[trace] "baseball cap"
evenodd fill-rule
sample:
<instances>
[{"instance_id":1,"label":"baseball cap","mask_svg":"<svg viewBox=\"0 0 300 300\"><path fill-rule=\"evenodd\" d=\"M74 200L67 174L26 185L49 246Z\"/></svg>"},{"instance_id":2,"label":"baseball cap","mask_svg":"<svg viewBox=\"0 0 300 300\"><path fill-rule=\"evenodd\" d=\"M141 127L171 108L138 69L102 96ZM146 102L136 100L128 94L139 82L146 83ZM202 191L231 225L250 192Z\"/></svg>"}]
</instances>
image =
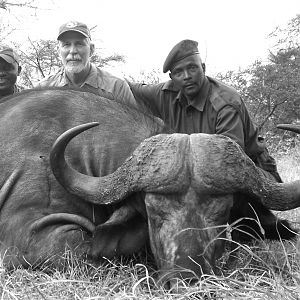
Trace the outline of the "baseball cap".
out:
<instances>
[{"instance_id":1,"label":"baseball cap","mask_svg":"<svg viewBox=\"0 0 300 300\"><path fill-rule=\"evenodd\" d=\"M61 35L66 32L71 31L79 32L80 33L86 37L91 39L90 32L90 31L86 24L76 21L68 21L68 22L61 25L59 29L59 33L57 39L59 40Z\"/></svg>"},{"instance_id":2,"label":"baseball cap","mask_svg":"<svg viewBox=\"0 0 300 300\"><path fill-rule=\"evenodd\" d=\"M0 45L0 57L4 59L7 62L11 64L15 63L19 64L19 56L17 54L12 48L5 45Z\"/></svg>"}]
</instances>

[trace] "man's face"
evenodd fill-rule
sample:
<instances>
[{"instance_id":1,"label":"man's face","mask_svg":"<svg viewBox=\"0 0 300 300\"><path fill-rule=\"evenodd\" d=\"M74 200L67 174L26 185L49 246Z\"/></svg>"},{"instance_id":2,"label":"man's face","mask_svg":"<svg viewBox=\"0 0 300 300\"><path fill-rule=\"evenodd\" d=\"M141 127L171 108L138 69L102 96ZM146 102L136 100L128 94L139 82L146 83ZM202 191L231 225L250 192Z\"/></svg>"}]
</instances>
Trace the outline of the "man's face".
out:
<instances>
[{"instance_id":1,"label":"man's face","mask_svg":"<svg viewBox=\"0 0 300 300\"><path fill-rule=\"evenodd\" d=\"M64 66L67 72L72 73L79 73L86 70L90 67L90 57L93 51L93 44L91 44L89 39L85 37L78 32L70 31L65 33L60 37L59 44L59 52Z\"/></svg>"},{"instance_id":2,"label":"man's face","mask_svg":"<svg viewBox=\"0 0 300 300\"><path fill-rule=\"evenodd\" d=\"M0 91L11 89L13 87L17 80L17 76L19 75L19 71L18 64L16 63L8 63L7 61L0 57Z\"/></svg>"},{"instance_id":3,"label":"man's face","mask_svg":"<svg viewBox=\"0 0 300 300\"><path fill-rule=\"evenodd\" d=\"M188 99L192 99L198 94L203 83L205 77L205 73L204 66L199 55L195 54L187 57L183 59L176 64L172 70L170 74L170 78L172 79L176 86L180 88L183 93Z\"/></svg>"}]
</instances>

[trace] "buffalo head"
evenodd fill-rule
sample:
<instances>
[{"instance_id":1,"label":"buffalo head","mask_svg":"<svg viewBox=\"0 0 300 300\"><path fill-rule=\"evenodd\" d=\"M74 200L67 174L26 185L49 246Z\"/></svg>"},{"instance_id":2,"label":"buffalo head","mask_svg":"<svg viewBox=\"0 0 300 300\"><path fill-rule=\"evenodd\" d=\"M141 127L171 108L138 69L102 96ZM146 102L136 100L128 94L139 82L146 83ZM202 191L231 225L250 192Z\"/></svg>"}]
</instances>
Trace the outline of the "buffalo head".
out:
<instances>
[{"instance_id":1,"label":"buffalo head","mask_svg":"<svg viewBox=\"0 0 300 300\"><path fill-rule=\"evenodd\" d=\"M279 210L287 210L300 206L300 186L299 181L279 184L267 179L236 143L229 138L222 135L194 134L190 135L182 134L160 134L146 139L120 167L113 173L103 177L92 177L79 173L68 165L64 157L64 151L69 141L78 134L85 130L97 125L97 123L91 123L72 128L59 137L53 147L50 157L52 170L58 181L70 192L89 202L103 205L119 202L131 193L142 191L146 193L145 199L151 248L154 254L158 266L163 275L170 274L187 278L211 272L215 265L215 259L222 254L224 244L223 240L224 230L233 200L233 193L242 192L259 197L264 205L270 209Z\"/></svg>"}]
</instances>

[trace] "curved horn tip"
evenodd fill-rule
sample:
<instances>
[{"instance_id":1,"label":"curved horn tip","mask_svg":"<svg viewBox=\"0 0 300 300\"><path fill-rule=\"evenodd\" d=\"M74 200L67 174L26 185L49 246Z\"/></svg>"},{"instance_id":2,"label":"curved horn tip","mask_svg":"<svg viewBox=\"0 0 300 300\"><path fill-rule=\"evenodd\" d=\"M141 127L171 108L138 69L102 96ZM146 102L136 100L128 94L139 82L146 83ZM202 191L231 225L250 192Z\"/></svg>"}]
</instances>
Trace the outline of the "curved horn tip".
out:
<instances>
[{"instance_id":1,"label":"curved horn tip","mask_svg":"<svg viewBox=\"0 0 300 300\"><path fill-rule=\"evenodd\" d=\"M298 133L300 133L300 124L278 124L276 127L279 129L287 130L292 131Z\"/></svg>"},{"instance_id":2,"label":"curved horn tip","mask_svg":"<svg viewBox=\"0 0 300 300\"><path fill-rule=\"evenodd\" d=\"M98 122L88 122L90 123L85 123L74 127L69 130L71 130L77 128L79 129L80 128L84 131L86 130L100 125L100 123Z\"/></svg>"},{"instance_id":3,"label":"curved horn tip","mask_svg":"<svg viewBox=\"0 0 300 300\"><path fill-rule=\"evenodd\" d=\"M277 124L276 127L280 129L284 129L291 125L292 124Z\"/></svg>"},{"instance_id":4,"label":"curved horn tip","mask_svg":"<svg viewBox=\"0 0 300 300\"><path fill-rule=\"evenodd\" d=\"M59 136L54 144L55 145L59 141L67 139L68 141L72 139L74 137L82 132L99 125L99 122L89 122L91 123L87 123L79 125L78 125L69 129Z\"/></svg>"}]
</instances>

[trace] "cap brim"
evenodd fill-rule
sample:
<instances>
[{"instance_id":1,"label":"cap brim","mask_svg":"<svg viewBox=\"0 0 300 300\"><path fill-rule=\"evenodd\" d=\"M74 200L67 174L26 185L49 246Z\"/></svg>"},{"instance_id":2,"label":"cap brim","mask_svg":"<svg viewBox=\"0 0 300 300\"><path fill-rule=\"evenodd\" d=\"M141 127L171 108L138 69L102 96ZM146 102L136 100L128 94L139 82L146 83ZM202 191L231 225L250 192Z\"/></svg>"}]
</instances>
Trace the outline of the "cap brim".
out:
<instances>
[{"instance_id":1,"label":"cap brim","mask_svg":"<svg viewBox=\"0 0 300 300\"><path fill-rule=\"evenodd\" d=\"M11 64L16 63L18 62L12 57L8 55L4 54L0 54L0 58L2 58L7 62Z\"/></svg>"},{"instance_id":2,"label":"cap brim","mask_svg":"<svg viewBox=\"0 0 300 300\"><path fill-rule=\"evenodd\" d=\"M72 32L77 32L81 34L87 38L90 38L90 36L86 34L79 30L74 29L70 30L65 30L60 33L57 38L58 41L62 35L67 32L74 31Z\"/></svg>"}]
</instances>

